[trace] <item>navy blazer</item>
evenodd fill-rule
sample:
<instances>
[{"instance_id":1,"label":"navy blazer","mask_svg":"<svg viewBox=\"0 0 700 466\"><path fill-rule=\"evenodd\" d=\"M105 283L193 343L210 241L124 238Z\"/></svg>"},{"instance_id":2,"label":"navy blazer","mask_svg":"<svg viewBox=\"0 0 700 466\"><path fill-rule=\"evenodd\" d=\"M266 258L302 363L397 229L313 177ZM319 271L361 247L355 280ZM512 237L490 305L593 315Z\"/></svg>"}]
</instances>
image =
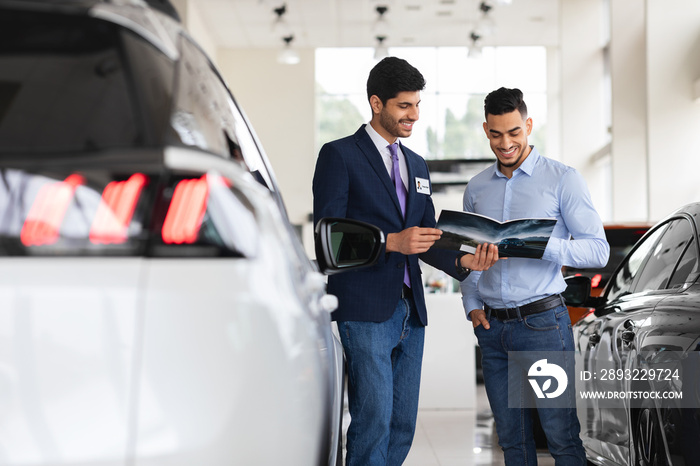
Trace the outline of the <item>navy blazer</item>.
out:
<instances>
[{"instance_id":1,"label":"navy blazer","mask_svg":"<svg viewBox=\"0 0 700 466\"><path fill-rule=\"evenodd\" d=\"M320 149L313 180L314 212L314 225L323 217L351 218L377 225L387 235L415 226L434 228L436 224L434 207L430 195L416 192L416 178L429 179L428 167L424 159L403 145L401 149L406 159L408 170L408 191L405 220L403 217L395 187L376 147L363 125L355 134L326 144ZM401 296L406 256L397 252L381 254L378 263L370 267L329 276L328 292L339 298L339 307L332 315L333 320L383 322L391 317ZM460 253L455 251L432 249L420 255L420 259L442 270L460 281L467 276L458 274L455 262ZM427 326L427 317L421 273L418 260L419 255L408 255L409 272L415 302L421 322Z\"/></svg>"}]
</instances>

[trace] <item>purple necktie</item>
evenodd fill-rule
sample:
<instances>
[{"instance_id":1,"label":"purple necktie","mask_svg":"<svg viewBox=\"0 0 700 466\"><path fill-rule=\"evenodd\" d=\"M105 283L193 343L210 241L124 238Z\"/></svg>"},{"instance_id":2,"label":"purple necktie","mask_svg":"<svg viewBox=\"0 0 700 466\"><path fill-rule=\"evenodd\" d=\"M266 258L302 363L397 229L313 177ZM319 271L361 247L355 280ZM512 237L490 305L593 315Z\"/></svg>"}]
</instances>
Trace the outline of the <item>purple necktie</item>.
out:
<instances>
[{"instance_id":1,"label":"purple necktie","mask_svg":"<svg viewBox=\"0 0 700 466\"><path fill-rule=\"evenodd\" d=\"M404 218L406 214L406 203L407 191L405 186L402 181L400 173L398 154L398 143L393 143L388 146L392 159L392 170L391 177L394 184ZM411 287L410 276L408 270L408 265L406 261L404 268L404 284L410 288Z\"/></svg>"},{"instance_id":2,"label":"purple necktie","mask_svg":"<svg viewBox=\"0 0 700 466\"><path fill-rule=\"evenodd\" d=\"M392 159L392 170L391 177L394 184L401 208L402 213L405 218L406 208L406 201L407 193L406 188L401 179L398 155L398 144L395 143L388 146Z\"/></svg>"}]
</instances>

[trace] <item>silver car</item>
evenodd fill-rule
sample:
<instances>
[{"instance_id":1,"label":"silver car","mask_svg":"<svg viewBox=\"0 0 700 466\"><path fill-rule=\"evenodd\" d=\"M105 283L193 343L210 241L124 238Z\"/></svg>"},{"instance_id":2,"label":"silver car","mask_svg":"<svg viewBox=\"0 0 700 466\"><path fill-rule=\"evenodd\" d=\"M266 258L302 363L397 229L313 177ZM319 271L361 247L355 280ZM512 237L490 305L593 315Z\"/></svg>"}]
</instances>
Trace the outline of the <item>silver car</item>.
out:
<instances>
[{"instance_id":1,"label":"silver car","mask_svg":"<svg viewBox=\"0 0 700 466\"><path fill-rule=\"evenodd\" d=\"M325 278L308 258L289 222L272 171L256 137L212 63L172 16L138 2L0 0L0 315L0 465L38 465L327 465L339 463L343 383L343 351L331 332L330 313L338 301L325 293ZM331 221L320 224L322 262L333 272L345 268L337 241L360 232L365 258L353 257L352 268L372 263L383 240L377 229Z\"/></svg>"}]
</instances>

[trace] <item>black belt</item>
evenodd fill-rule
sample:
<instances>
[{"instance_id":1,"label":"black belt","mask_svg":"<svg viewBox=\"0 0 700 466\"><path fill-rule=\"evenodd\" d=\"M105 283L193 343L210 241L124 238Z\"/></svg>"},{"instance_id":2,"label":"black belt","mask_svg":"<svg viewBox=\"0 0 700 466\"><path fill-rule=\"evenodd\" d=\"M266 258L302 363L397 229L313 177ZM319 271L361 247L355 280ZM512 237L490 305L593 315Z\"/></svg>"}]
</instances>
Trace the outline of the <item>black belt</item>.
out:
<instances>
[{"instance_id":1,"label":"black belt","mask_svg":"<svg viewBox=\"0 0 700 466\"><path fill-rule=\"evenodd\" d=\"M490 312L490 314L499 320L506 320L515 319L542 312L549 310L564 304L564 301L560 294L556 294L541 299L518 307L512 308L495 309L485 304L485 310Z\"/></svg>"},{"instance_id":2,"label":"black belt","mask_svg":"<svg viewBox=\"0 0 700 466\"><path fill-rule=\"evenodd\" d=\"M401 296L402 299L408 299L413 297L413 293L411 287L409 287L405 284L403 284Z\"/></svg>"}]
</instances>

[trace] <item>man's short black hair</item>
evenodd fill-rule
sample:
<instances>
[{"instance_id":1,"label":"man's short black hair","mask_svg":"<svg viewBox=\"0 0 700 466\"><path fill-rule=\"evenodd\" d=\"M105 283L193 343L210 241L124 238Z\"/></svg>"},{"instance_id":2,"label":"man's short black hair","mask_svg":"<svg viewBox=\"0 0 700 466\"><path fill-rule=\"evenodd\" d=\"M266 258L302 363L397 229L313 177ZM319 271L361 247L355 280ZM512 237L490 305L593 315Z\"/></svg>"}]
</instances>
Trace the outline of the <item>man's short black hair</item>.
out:
<instances>
[{"instance_id":1,"label":"man's short black hair","mask_svg":"<svg viewBox=\"0 0 700 466\"><path fill-rule=\"evenodd\" d=\"M390 99L396 97L398 93L405 92L422 91L425 87L425 80L422 74L405 60L395 57L386 57L376 64L370 72L367 83L367 94L368 100L372 95L376 95L384 105Z\"/></svg>"},{"instance_id":2,"label":"man's short black hair","mask_svg":"<svg viewBox=\"0 0 700 466\"><path fill-rule=\"evenodd\" d=\"M484 103L485 117L487 118L489 114L494 115L501 115L518 110L524 120L528 118L528 113L526 104L523 99L523 93L517 88L510 89L502 87L486 95Z\"/></svg>"}]
</instances>

